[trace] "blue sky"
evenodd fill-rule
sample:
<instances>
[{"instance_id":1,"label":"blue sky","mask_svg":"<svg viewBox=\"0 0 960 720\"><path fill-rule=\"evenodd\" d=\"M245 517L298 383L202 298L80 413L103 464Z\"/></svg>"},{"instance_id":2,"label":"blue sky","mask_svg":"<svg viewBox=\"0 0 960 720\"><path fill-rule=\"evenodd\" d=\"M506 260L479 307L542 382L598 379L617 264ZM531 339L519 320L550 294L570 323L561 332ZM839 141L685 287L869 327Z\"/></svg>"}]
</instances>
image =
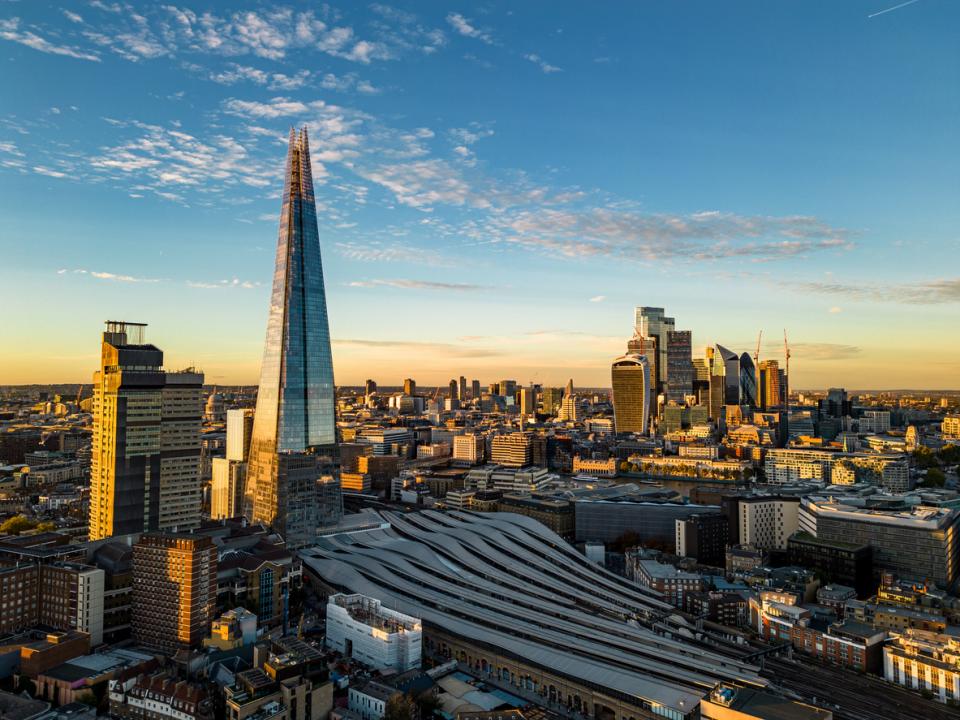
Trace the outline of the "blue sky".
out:
<instances>
[{"instance_id":1,"label":"blue sky","mask_svg":"<svg viewBox=\"0 0 960 720\"><path fill-rule=\"evenodd\" d=\"M202 3L170 4L0 2L0 257L4 281L0 382L83 381L97 365L100 324L107 318L149 322L149 338L167 352L167 366L199 364L213 383L256 382L265 326L286 134L292 124L310 127L337 381L349 385L371 376L388 385L410 374L423 383L444 382L453 375L606 385L609 363L630 335L633 305L661 305L693 332L696 352L713 341L752 352L758 330L766 331L762 356L779 357L785 327L793 345L794 386L958 388L960 164L960 6L945 0L924 0L875 16L896 2L392 3Z\"/></svg>"}]
</instances>

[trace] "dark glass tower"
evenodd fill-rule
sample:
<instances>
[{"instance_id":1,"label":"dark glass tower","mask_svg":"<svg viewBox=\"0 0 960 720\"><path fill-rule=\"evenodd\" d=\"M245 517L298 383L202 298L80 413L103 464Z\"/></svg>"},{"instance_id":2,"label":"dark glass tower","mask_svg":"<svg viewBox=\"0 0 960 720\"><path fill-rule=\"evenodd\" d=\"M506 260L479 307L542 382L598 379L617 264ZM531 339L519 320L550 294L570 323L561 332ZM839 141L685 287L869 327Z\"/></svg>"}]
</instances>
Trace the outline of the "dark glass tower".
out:
<instances>
[{"instance_id":1,"label":"dark glass tower","mask_svg":"<svg viewBox=\"0 0 960 720\"><path fill-rule=\"evenodd\" d=\"M247 496L253 520L272 524L294 548L311 541L317 525L317 502L318 454L335 449L335 403L332 359L307 132L305 128L298 134L291 128L270 309L250 451Z\"/></svg>"}]
</instances>

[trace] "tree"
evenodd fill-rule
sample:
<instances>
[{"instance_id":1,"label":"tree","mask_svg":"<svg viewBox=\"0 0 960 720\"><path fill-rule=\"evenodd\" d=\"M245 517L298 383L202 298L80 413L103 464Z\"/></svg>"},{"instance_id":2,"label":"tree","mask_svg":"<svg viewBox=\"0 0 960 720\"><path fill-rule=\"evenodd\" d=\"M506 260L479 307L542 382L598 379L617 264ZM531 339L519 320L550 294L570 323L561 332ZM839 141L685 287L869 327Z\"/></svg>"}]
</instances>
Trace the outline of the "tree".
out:
<instances>
[{"instance_id":1,"label":"tree","mask_svg":"<svg viewBox=\"0 0 960 720\"><path fill-rule=\"evenodd\" d=\"M50 521L46 521L38 524L35 529L42 532L53 531L57 529L56 523Z\"/></svg>"},{"instance_id":2,"label":"tree","mask_svg":"<svg viewBox=\"0 0 960 720\"><path fill-rule=\"evenodd\" d=\"M927 470L925 479L921 484L922 487L944 487L946 477L943 471L942 471L937 468L932 468Z\"/></svg>"},{"instance_id":3,"label":"tree","mask_svg":"<svg viewBox=\"0 0 960 720\"><path fill-rule=\"evenodd\" d=\"M912 454L917 467L921 469L927 469L937 467L938 463L937 458L929 448L925 447L919 447Z\"/></svg>"},{"instance_id":4,"label":"tree","mask_svg":"<svg viewBox=\"0 0 960 720\"><path fill-rule=\"evenodd\" d=\"M428 720L434 716L435 712L441 708L441 703L438 697L432 692L428 691L421 694L415 700L416 707L419 715L420 720Z\"/></svg>"},{"instance_id":5,"label":"tree","mask_svg":"<svg viewBox=\"0 0 960 720\"><path fill-rule=\"evenodd\" d=\"M620 472L623 473L629 472L631 468L631 464L625 460L620 463L619 468Z\"/></svg>"},{"instance_id":6,"label":"tree","mask_svg":"<svg viewBox=\"0 0 960 720\"><path fill-rule=\"evenodd\" d=\"M37 524L23 515L16 515L3 522L0 526L0 533L5 534L19 535L20 533L34 528Z\"/></svg>"},{"instance_id":7,"label":"tree","mask_svg":"<svg viewBox=\"0 0 960 720\"><path fill-rule=\"evenodd\" d=\"M386 706L383 720L415 720L417 708L412 698L408 695L397 693L388 700Z\"/></svg>"}]
</instances>

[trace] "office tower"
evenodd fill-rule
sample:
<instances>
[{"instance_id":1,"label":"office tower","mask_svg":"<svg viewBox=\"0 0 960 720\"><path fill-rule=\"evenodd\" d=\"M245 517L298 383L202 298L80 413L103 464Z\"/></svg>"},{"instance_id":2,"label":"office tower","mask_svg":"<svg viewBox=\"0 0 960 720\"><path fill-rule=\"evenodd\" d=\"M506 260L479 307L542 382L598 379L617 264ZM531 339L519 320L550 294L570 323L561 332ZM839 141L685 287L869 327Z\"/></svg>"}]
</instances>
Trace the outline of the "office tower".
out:
<instances>
[{"instance_id":1,"label":"office tower","mask_svg":"<svg viewBox=\"0 0 960 720\"><path fill-rule=\"evenodd\" d=\"M541 413L550 417L556 416L559 411L563 397L563 390L560 388L543 388L541 395Z\"/></svg>"},{"instance_id":2,"label":"office tower","mask_svg":"<svg viewBox=\"0 0 960 720\"><path fill-rule=\"evenodd\" d=\"M628 354L613 360L611 373L615 429L617 433L627 433L646 434L648 430L650 407L649 401L650 395L649 389L651 383L649 367L646 357L640 355Z\"/></svg>"},{"instance_id":3,"label":"office tower","mask_svg":"<svg viewBox=\"0 0 960 720\"><path fill-rule=\"evenodd\" d=\"M647 355L651 368L651 372L656 371L652 383L657 395L665 391L668 374L668 342L667 333L675 329L675 318L666 317L664 309L657 307L635 307L635 332L642 337L656 337L657 348L656 363L650 362L650 352L646 350L640 354Z\"/></svg>"},{"instance_id":4,"label":"office tower","mask_svg":"<svg viewBox=\"0 0 960 720\"><path fill-rule=\"evenodd\" d=\"M248 459L250 440L252 434L254 411L248 408L242 409L232 409L227 411L226 420L226 459L245 463Z\"/></svg>"},{"instance_id":5,"label":"office tower","mask_svg":"<svg viewBox=\"0 0 960 720\"><path fill-rule=\"evenodd\" d=\"M632 354L641 355L647 358L651 377L651 403L655 403L659 390L657 383L657 378L661 373L659 365L659 343L657 337L653 336L646 336L640 335L635 329L635 335L627 342L627 354Z\"/></svg>"},{"instance_id":6,"label":"office tower","mask_svg":"<svg viewBox=\"0 0 960 720\"><path fill-rule=\"evenodd\" d=\"M271 302L249 460L247 502L252 504L252 519L272 525L292 548L301 547L313 541L317 525L317 482L320 455L336 452L335 397L332 359L307 132L305 128L297 135L291 130L287 160Z\"/></svg>"},{"instance_id":7,"label":"office tower","mask_svg":"<svg viewBox=\"0 0 960 720\"><path fill-rule=\"evenodd\" d=\"M739 386L740 404L754 408L758 408L757 377L756 369L752 359L748 353L745 352L741 354L739 362Z\"/></svg>"},{"instance_id":8,"label":"office tower","mask_svg":"<svg viewBox=\"0 0 960 720\"><path fill-rule=\"evenodd\" d=\"M478 434L454 435L452 453L453 459L467 462L471 464L478 464L483 462L485 455L485 444L483 436Z\"/></svg>"},{"instance_id":9,"label":"office tower","mask_svg":"<svg viewBox=\"0 0 960 720\"><path fill-rule=\"evenodd\" d=\"M837 418L838 419L851 415L852 411L852 403L848 400L846 391L842 388L830 388L825 399L818 401L821 417Z\"/></svg>"},{"instance_id":10,"label":"office tower","mask_svg":"<svg viewBox=\"0 0 960 720\"><path fill-rule=\"evenodd\" d=\"M368 397L376 392L377 392L377 383L371 379L367 379L365 382L365 397Z\"/></svg>"},{"instance_id":11,"label":"office tower","mask_svg":"<svg viewBox=\"0 0 960 720\"><path fill-rule=\"evenodd\" d=\"M697 399L697 403L705 406L709 405L710 371L710 366L707 358L694 358L692 362L693 366L693 386L692 391Z\"/></svg>"},{"instance_id":12,"label":"office tower","mask_svg":"<svg viewBox=\"0 0 960 720\"><path fill-rule=\"evenodd\" d=\"M534 415L536 411L536 403L537 391L533 386L521 388L520 393L520 408L521 414L527 416Z\"/></svg>"},{"instance_id":13,"label":"office tower","mask_svg":"<svg viewBox=\"0 0 960 720\"><path fill-rule=\"evenodd\" d=\"M200 434L203 405L202 392L203 374L192 370L167 373L162 370L163 352L144 341L144 324L108 321L102 337L100 370L94 374L93 428L91 454L91 492L88 536L94 540L116 535L156 530L190 529L199 525L202 489L200 479Z\"/></svg>"},{"instance_id":14,"label":"office tower","mask_svg":"<svg viewBox=\"0 0 960 720\"><path fill-rule=\"evenodd\" d=\"M725 381L724 404L729 404L736 405L740 404L740 357L732 351L718 344L716 345L715 362L717 358L723 363Z\"/></svg>"},{"instance_id":15,"label":"office tower","mask_svg":"<svg viewBox=\"0 0 960 720\"><path fill-rule=\"evenodd\" d=\"M776 407L782 404L779 366L777 360L764 360L759 362L759 373L760 407L765 410L771 408Z\"/></svg>"},{"instance_id":16,"label":"office tower","mask_svg":"<svg viewBox=\"0 0 960 720\"><path fill-rule=\"evenodd\" d=\"M410 396L416 395L416 381L411 378L406 378L403 383L403 394Z\"/></svg>"},{"instance_id":17,"label":"office tower","mask_svg":"<svg viewBox=\"0 0 960 720\"><path fill-rule=\"evenodd\" d=\"M500 381L498 384L497 394L504 397L513 397L516 392L516 380L505 380Z\"/></svg>"},{"instance_id":18,"label":"office tower","mask_svg":"<svg viewBox=\"0 0 960 720\"><path fill-rule=\"evenodd\" d=\"M516 432L508 434L495 436L491 442L491 461L496 464L512 467L523 467L531 464L532 454L532 436L528 433Z\"/></svg>"},{"instance_id":19,"label":"office tower","mask_svg":"<svg viewBox=\"0 0 960 720\"><path fill-rule=\"evenodd\" d=\"M677 403L684 403L686 396L693 392L694 370L692 359L692 333L687 330L668 330L666 334L667 350L667 372L666 401L673 401Z\"/></svg>"},{"instance_id":20,"label":"office tower","mask_svg":"<svg viewBox=\"0 0 960 720\"><path fill-rule=\"evenodd\" d=\"M562 422L577 422L578 418L578 411L573 388L572 377L568 382L564 391L564 395L559 408L558 419Z\"/></svg>"},{"instance_id":21,"label":"office tower","mask_svg":"<svg viewBox=\"0 0 960 720\"><path fill-rule=\"evenodd\" d=\"M705 355L709 370L708 411L709 418L717 422L722 418L726 395L726 367L721 356L714 347L707 347Z\"/></svg>"},{"instance_id":22,"label":"office tower","mask_svg":"<svg viewBox=\"0 0 960 720\"><path fill-rule=\"evenodd\" d=\"M132 627L136 643L171 657L178 649L198 646L209 630L216 608L217 580L217 550L210 537L167 533L152 533L142 536L133 549L133 594Z\"/></svg>"},{"instance_id":23,"label":"office tower","mask_svg":"<svg viewBox=\"0 0 960 720\"><path fill-rule=\"evenodd\" d=\"M465 403L467 399L467 381L464 376L460 376L459 380L458 389L458 398L461 402L461 404Z\"/></svg>"},{"instance_id":24,"label":"office tower","mask_svg":"<svg viewBox=\"0 0 960 720\"><path fill-rule=\"evenodd\" d=\"M471 385L471 399L479 400L481 396L481 386L479 380L473 379Z\"/></svg>"},{"instance_id":25,"label":"office tower","mask_svg":"<svg viewBox=\"0 0 960 720\"><path fill-rule=\"evenodd\" d=\"M456 399L458 396L458 383L456 379L451 379L449 383L449 399Z\"/></svg>"}]
</instances>

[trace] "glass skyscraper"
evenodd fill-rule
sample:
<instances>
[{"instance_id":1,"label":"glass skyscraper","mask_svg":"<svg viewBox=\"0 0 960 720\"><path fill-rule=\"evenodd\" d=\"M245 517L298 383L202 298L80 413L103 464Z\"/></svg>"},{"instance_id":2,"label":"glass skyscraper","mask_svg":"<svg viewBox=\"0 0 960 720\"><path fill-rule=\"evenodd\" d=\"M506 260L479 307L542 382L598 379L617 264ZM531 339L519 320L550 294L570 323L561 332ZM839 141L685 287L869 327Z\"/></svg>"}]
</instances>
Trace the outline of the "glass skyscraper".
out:
<instances>
[{"instance_id":1,"label":"glass skyscraper","mask_svg":"<svg viewBox=\"0 0 960 720\"><path fill-rule=\"evenodd\" d=\"M294 548L309 542L315 533L318 517L316 484L319 474L318 455L334 451L336 443L334 377L307 131L304 127L299 134L291 130L287 160L274 276L264 353L250 449L247 500L253 520L272 524Z\"/></svg>"}]
</instances>

